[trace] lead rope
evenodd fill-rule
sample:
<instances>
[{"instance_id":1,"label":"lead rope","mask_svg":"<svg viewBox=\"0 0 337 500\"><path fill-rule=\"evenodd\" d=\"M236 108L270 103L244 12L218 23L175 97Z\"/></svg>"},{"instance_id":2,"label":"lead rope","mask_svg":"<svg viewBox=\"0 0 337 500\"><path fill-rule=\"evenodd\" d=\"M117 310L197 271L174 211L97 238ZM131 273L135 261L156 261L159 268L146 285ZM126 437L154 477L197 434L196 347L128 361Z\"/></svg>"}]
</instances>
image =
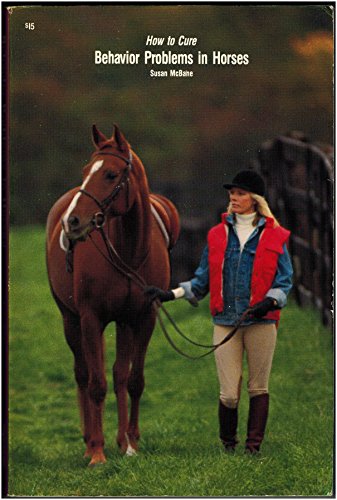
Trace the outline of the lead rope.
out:
<instances>
[{"instance_id":1,"label":"lead rope","mask_svg":"<svg viewBox=\"0 0 337 500\"><path fill-rule=\"evenodd\" d=\"M238 320L228 335L218 344L207 345L198 343L192 340L183 333L160 301L157 298L152 304L164 335L171 346L176 352L185 357L192 360L200 359L210 354L230 340L235 334L250 312L250 309L247 309ZM144 291L147 285L144 279L133 269L126 263L122 259L119 255L104 231L103 227L98 228L108 253L109 257L106 256L98 247L90 235L89 235L92 242L96 248L107 261L124 276L131 280ZM197 356L191 356L185 353L177 347L171 338L164 323L160 313L160 309L162 310L177 333L190 343L196 346L211 349L204 354Z\"/></svg>"},{"instance_id":2,"label":"lead rope","mask_svg":"<svg viewBox=\"0 0 337 500\"><path fill-rule=\"evenodd\" d=\"M181 355L191 360L197 360L207 356L212 353L221 346L230 340L235 334L245 319L250 310L245 311L229 334L219 343L211 346L204 346L206 345L196 343L187 337L178 329L176 324L171 322L177 332L192 344L202 347L211 347L210 350L203 354L198 356L191 356L185 353L178 348L173 342L168 333L160 315L159 308L156 313L163 332L166 338L175 351ZM155 306L158 307L157 302L156 302ZM164 311L167 315L167 312L164 308Z\"/></svg>"}]
</instances>

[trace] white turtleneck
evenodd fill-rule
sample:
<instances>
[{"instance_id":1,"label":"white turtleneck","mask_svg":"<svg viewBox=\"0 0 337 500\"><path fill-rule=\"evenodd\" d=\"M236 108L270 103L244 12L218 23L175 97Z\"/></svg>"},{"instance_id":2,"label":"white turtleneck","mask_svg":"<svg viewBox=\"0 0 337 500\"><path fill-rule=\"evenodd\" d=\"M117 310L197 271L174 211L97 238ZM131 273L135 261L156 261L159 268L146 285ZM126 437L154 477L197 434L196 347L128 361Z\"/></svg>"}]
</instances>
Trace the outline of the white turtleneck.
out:
<instances>
[{"instance_id":1,"label":"white turtleneck","mask_svg":"<svg viewBox=\"0 0 337 500\"><path fill-rule=\"evenodd\" d=\"M240 242L240 246L241 252L249 237L254 230L256 226L253 226L253 222L256 215L256 212L249 214L235 214L236 219L236 223L235 225L237 233Z\"/></svg>"}]
</instances>

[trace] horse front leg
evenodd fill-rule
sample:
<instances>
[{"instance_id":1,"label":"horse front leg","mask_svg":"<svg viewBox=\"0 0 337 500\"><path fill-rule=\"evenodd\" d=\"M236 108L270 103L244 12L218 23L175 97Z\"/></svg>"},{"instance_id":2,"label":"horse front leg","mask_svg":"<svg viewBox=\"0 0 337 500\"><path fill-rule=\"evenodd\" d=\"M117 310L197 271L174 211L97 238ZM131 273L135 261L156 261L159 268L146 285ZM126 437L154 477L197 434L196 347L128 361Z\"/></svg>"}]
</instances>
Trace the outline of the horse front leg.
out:
<instances>
[{"instance_id":1,"label":"horse front leg","mask_svg":"<svg viewBox=\"0 0 337 500\"><path fill-rule=\"evenodd\" d=\"M82 335L81 331L80 318L64 308L62 310L65 338L74 356L74 372L78 390L78 399L80 410L82 434L86 444L88 443L91 433L91 406L88 391L88 371L82 348ZM85 456L87 456L88 448L87 449Z\"/></svg>"},{"instance_id":2,"label":"horse front leg","mask_svg":"<svg viewBox=\"0 0 337 500\"><path fill-rule=\"evenodd\" d=\"M92 457L89 466L93 466L100 463L105 463L106 459L104 454L103 417L104 402L107 390L107 384L105 375L104 360L103 326L93 312L86 311L81 317L82 346L87 366L88 376L88 390L89 404L91 408L90 417L90 436L87 437L87 450L86 455Z\"/></svg>"},{"instance_id":3,"label":"horse front leg","mask_svg":"<svg viewBox=\"0 0 337 500\"><path fill-rule=\"evenodd\" d=\"M130 418L129 422L128 433L129 442L131 449L136 450L138 449L138 441L140 437L139 424L139 412L140 400L145 386L144 371L145 358L147 349L155 324L155 317L153 314L139 322L140 325L134 333L135 339L132 363L132 367L128 382L128 390L131 400Z\"/></svg>"},{"instance_id":4,"label":"horse front leg","mask_svg":"<svg viewBox=\"0 0 337 500\"><path fill-rule=\"evenodd\" d=\"M128 428L128 399L127 388L130 369L130 363L132 358L134 337L132 329L128 325L117 323L116 330L116 360L113 367L113 372L114 390L117 398L118 420L118 429L116 441L122 453L127 453L128 451L129 443L127 434Z\"/></svg>"}]
</instances>

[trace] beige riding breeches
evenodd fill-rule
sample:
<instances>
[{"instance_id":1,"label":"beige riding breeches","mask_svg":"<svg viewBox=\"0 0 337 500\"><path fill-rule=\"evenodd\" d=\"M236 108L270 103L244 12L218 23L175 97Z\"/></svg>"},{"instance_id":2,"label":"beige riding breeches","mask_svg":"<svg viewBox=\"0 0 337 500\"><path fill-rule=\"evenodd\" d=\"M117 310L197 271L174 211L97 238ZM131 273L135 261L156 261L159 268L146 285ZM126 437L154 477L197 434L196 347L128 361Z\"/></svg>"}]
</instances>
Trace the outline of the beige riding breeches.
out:
<instances>
[{"instance_id":1,"label":"beige riding breeches","mask_svg":"<svg viewBox=\"0 0 337 500\"><path fill-rule=\"evenodd\" d=\"M238 406L240 395L242 379L243 359L246 350L248 369L248 392L250 397L265 393L268 393L268 384L276 342L277 331L275 324L254 324L247 326L241 327L229 341L215 351L215 357L217 370L220 386L220 399L223 404L230 408L234 408ZM213 341L215 345L220 342L234 327L228 326L215 325Z\"/></svg>"}]
</instances>

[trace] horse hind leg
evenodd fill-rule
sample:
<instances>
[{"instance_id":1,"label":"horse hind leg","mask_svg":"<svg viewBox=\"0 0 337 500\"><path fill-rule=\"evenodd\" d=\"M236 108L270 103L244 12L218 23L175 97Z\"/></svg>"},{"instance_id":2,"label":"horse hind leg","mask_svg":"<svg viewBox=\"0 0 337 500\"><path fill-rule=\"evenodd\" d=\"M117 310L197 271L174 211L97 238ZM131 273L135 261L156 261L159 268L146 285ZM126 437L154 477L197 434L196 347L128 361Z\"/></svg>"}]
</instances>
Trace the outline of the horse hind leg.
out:
<instances>
[{"instance_id":1,"label":"horse hind leg","mask_svg":"<svg viewBox=\"0 0 337 500\"><path fill-rule=\"evenodd\" d=\"M92 411L91 404L88 392L88 371L82 348L82 338L80 322L80 318L72 313L67 311L62 311L63 315L64 330L66 340L74 356L74 369L75 379L77 384L78 400L80 411L82 434L87 447L84 457L91 456L91 451L89 445L92 429Z\"/></svg>"},{"instance_id":2,"label":"horse hind leg","mask_svg":"<svg viewBox=\"0 0 337 500\"><path fill-rule=\"evenodd\" d=\"M128 383L128 391L130 396L131 402L130 417L128 430L129 446L130 454L132 454L132 450L138 450L138 441L140 437L139 422L139 412L140 400L145 386L144 371L145 358L147 349L154 328L155 320L152 316L147 319L147 321L141 321L142 328L135 332L135 340L132 367Z\"/></svg>"}]
</instances>

